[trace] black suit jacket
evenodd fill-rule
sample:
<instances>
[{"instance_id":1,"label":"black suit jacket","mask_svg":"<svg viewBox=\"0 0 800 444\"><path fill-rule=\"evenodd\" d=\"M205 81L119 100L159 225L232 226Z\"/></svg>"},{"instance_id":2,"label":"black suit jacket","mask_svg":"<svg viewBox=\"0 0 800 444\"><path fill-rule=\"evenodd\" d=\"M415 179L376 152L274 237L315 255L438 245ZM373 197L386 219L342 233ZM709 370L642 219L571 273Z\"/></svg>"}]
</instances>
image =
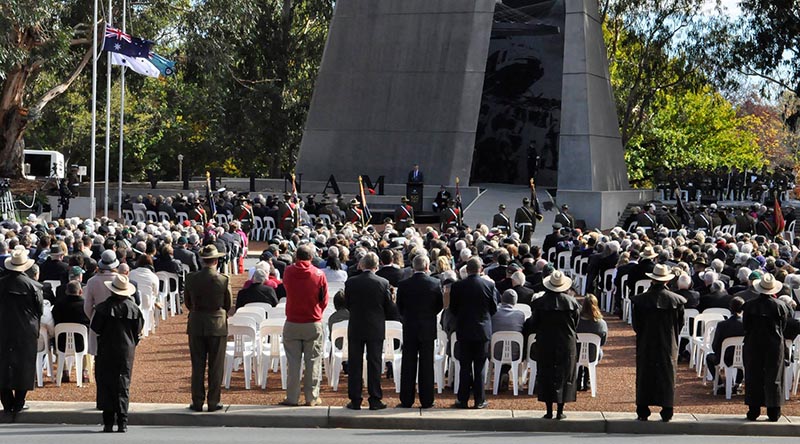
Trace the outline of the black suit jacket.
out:
<instances>
[{"instance_id":1,"label":"black suit jacket","mask_svg":"<svg viewBox=\"0 0 800 444\"><path fill-rule=\"evenodd\" d=\"M199 264L195 253L182 247L175 247L173 254L174 258L189 267L190 272L194 272L199 270Z\"/></svg>"},{"instance_id":2,"label":"black suit jacket","mask_svg":"<svg viewBox=\"0 0 800 444\"><path fill-rule=\"evenodd\" d=\"M718 323L713 337L712 346L713 353L719 358L720 356L722 344L725 339L738 336L744 336L744 329L741 315L733 315L728 319ZM728 349L724 357L726 365L731 365L733 360L733 349Z\"/></svg>"},{"instance_id":3,"label":"black suit jacket","mask_svg":"<svg viewBox=\"0 0 800 444\"><path fill-rule=\"evenodd\" d=\"M431 341L437 338L436 317L443 307L443 294L440 281L423 273L415 273L413 276L398 283L397 298L397 306L403 321L403 333L404 341L414 339L421 341Z\"/></svg>"},{"instance_id":4,"label":"black suit jacket","mask_svg":"<svg viewBox=\"0 0 800 444\"><path fill-rule=\"evenodd\" d=\"M733 298L724 290L720 290L722 291L708 293L708 294L700 296L700 301L698 306L698 310L702 311L708 308L729 308L730 300Z\"/></svg>"},{"instance_id":5,"label":"black suit jacket","mask_svg":"<svg viewBox=\"0 0 800 444\"><path fill-rule=\"evenodd\" d=\"M388 280L380 277L371 271L365 271L348 279L345 284L345 307L349 310L350 314L348 329L348 340L385 340L385 320L397 318L397 307L391 299L390 286Z\"/></svg>"},{"instance_id":6,"label":"black suit jacket","mask_svg":"<svg viewBox=\"0 0 800 444\"><path fill-rule=\"evenodd\" d=\"M397 287L399 282L403 279L404 275L404 271L398 267L392 266L385 266L376 271L376 275L385 279L388 280L391 286Z\"/></svg>"},{"instance_id":7,"label":"black suit jacket","mask_svg":"<svg viewBox=\"0 0 800 444\"><path fill-rule=\"evenodd\" d=\"M268 303L274 308L278 303L278 299L275 290L267 285L252 283L248 288L240 290L237 295L235 307L237 309L244 306L249 303L258 302Z\"/></svg>"},{"instance_id":8,"label":"black suit jacket","mask_svg":"<svg viewBox=\"0 0 800 444\"><path fill-rule=\"evenodd\" d=\"M479 341L490 341L492 332L491 323L491 317L497 310L495 285L491 282L481 278L477 275L470 275L464 280L453 283L451 287L449 311L456 317L456 331L458 340Z\"/></svg>"},{"instance_id":9,"label":"black suit jacket","mask_svg":"<svg viewBox=\"0 0 800 444\"><path fill-rule=\"evenodd\" d=\"M412 169L408 174L408 183L420 184L424 183L424 176L422 170L418 170L416 179L414 176L414 170Z\"/></svg>"}]
</instances>

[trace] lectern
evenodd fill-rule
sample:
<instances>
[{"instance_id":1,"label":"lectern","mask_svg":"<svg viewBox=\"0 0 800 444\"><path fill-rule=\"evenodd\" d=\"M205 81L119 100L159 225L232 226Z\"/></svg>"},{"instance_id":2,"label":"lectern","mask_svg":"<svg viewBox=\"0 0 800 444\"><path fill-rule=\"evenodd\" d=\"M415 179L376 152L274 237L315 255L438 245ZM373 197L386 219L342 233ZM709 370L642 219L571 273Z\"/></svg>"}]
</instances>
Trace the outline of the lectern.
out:
<instances>
[{"instance_id":1,"label":"lectern","mask_svg":"<svg viewBox=\"0 0 800 444\"><path fill-rule=\"evenodd\" d=\"M406 192L406 196L408 199L409 203L413 208L415 213L421 213L423 210L423 197L424 185L420 183L407 183Z\"/></svg>"}]
</instances>

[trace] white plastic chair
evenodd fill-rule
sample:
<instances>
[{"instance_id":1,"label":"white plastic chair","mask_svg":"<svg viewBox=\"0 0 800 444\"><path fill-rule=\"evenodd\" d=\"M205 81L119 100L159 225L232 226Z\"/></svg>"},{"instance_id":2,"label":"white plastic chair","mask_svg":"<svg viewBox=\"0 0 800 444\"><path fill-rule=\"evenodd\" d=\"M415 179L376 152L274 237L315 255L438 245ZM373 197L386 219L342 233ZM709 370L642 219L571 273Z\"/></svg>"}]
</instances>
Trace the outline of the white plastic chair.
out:
<instances>
[{"instance_id":1,"label":"white plastic chair","mask_svg":"<svg viewBox=\"0 0 800 444\"><path fill-rule=\"evenodd\" d=\"M282 389L285 390L287 382L287 360L284 348L282 342L282 337L285 319L277 318L264 320L260 325L261 351L261 385L262 389L266 389L269 370L273 369L280 372Z\"/></svg>"},{"instance_id":2,"label":"white plastic chair","mask_svg":"<svg viewBox=\"0 0 800 444\"><path fill-rule=\"evenodd\" d=\"M176 274L163 271L160 271L156 273L159 280L159 300L162 306L162 320L166 320L167 303L167 299L169 299L169 308L170 316L176 316L178 309L178 303L179 293L178 289L179 283L179 279Z\"/></svg>"},{"instance_id":3,"label":"white plastic chair","mask_svg":"<svg viewBox=\"0 0 800 444\"><path fill-rule=\"evenodd\" d=\"M786 339L785 343L790 355L789 364L785 370L785 383L786 399L788 399L791 391L795 396L798 391L798 385L800 385L800 335L792 341Z\"/></svg>"},{"instance_id":4,"label":"white plastic chair","mask_svg":"<svg viewBox=\"0 0 800 444\"><path fill-rule=\"evenodd\" d=\"M55 295L57 290L61 285L61 281L57 280L45 280L41 283L49 283L51 287L54 296Z\"/></svg>"},{"instance_id":5,"label":"white plastic chair","mask_svg":"<svg viewBox=\"0 0 800 444\"><path fill-rule=\"evenodd\" d=\"M189 213L183 212L177 212L176 215L177 222L181 225L184 221L189 219L188 214Z\"/></svg>"},{"instance_id":6,"label":"white plastic chair","mask_svg":"<svg viewBox=\"0 0 800 444\"><path fill-rule=\"evenodd\" d=\"M507 331L499 331L492 334L490 348L491 360L494 372L493 387L493 394L497 395L499 387L502 364L510 364L510 378L513 382L513 392L514 396L518 396L519 382L519 368L522 362L524 347L522 333ZM518 356L514 360L513 353L514 344L517 344ZM495 348L498 344L502 346L499 356Z\"/></svg>"},{"instance_id":7,"label":"white plastic chair","mask_svg":"<svg viewBox=\"0 0 800 444\"><path fill-rule=\"evenodd\" d=\"M784 232L784 239L788 240L791 244L793 244L794 238L796 220L793 220L793 221L789 223Z\"/></svg>"},{"instance_id":8,"label":"white plastic chair","mask_svg":"<svg viewBox=\"0 0 800 444\"><path fill-rule=\"evenodd\" d=\"M264 225L265 241L269 241L274 237L277 230L277 226L274 218L268 216L263 217Z\"/></svg>"},{"instance_id":9,"label":"white plastic chair","mask_svg":"<svg viewBox=\"0 0 800 444\"><path fill-rule=\"evenodd\" d=\"M583 366L588 370L589 374L591 390L591 397L596 397L597 383L597 378L596 367L600 359L601 345L600 347L601 340L598 335L590 333L577 333L577 345L579 348L579 355L577 363L578 367ZM597 353L594 357L590 357L590 345L595 345Z\"/></svg>"},{"instance_id":10,"label":"white plastic chair","mask_svg":"<svg viewBox=\"0 0 800 444\"><path fill-rule=\"evenodd\" d=\"M437 337L434 349L434 377L438 393L441 394L445 385L445 373L448 364L447 349L447 334L440 327L437 332Z\"/></svg>"},{"instance_id":11,"label":"white plastic chair","mask_svg":"<svg viewBox=\"0 0 800 444\"><path fill-rule=\"evenodd\" d=\"M285 304L280 304L275 307L269 307L266 311L268 319L286 319Z\"/></svg>"},{"instance_id":12,"label":"white plastic chair","mask_svg":"<svg viewBox=\"0 0 800 444\"><path fill-rule=\"evenodd\" d=\"M570 259L572 255L572 251L564 251L557 254L557 269L561 271L566 275L571 276L572 274L570 266Z\"/></svg>"},{"instance_id":13,"label":"white plastic chair","mask_svg":"<svg viewBox=\"0 0 800 444\"><path fill-rule=\"evenodd\" d=\"M253 227L250 233L250 239L254 241L259 241L262 239L264 232L264 223L262 218L255 216L257 217L253 217Z\"/></svg>"},{"instance_id":14,"label":"white plastic chair","mask_svg":"<svg viewBox=\"0 0 800 444\"><path fill-rule=\"evenodd\" d=\"M687 340L687 346L691 336L690 333L690 324L693 320L700 312L696 309L686 308L688 309L684 309L684 320L682 328L679 334L679 344L682 338Z\"/></svg>"},{"instance_id":15,"label":"white plastic chair","mask_svg":"<svg viewBox=\"0 0 800 444\"><path fill-rule=\"evenodd\" d=\"M145 214L146 214L147 222L158 223L159 221L158 213L156 211L148 210L147 210Z\"/></svg>"},{"instance_id":16,"label":"white plastic chair","mask_svg":"<svg viewBox=\"0 0 800 444\"><path fill-rule=\"evenodd\" d=\"M527 366L525 373L527 375L528 385L528 395L532 395L534 390L535 386L537 371L537 362L533 358L533 348L535 344L536 340L536 333L528 335L527 352L528 350L526 361Z\"/></svg>"},{"instance_id":17,"label":"white plastic chair","mask_svg":"<svg viewBox=\"0 0 800 444\"><path fill-rule=\"evenodd\" d=\"M228 216L225 214L216 214L215 218L217 227L218 226L223 226L221 225L226 224L230 221L229 220Z\"/></svg>"},{"instance_id":18,"label":"white plastic chair","mask_svg":"<svg viewBox=\"0 0 800 444\"><path fill-rule=\"evenodd\" d=\"M721 321L725 319L721 314L715 313L701 313L694 317L692 333L689 338L690 348L690 368L694 368L696 363L696 359L699 347L702 346L704 338L703 338L705 330L704 324L709 321Z\"/></svg>"},{"instance_id":19,"label":"white plastic chair","mask_svg":"<svg viewBox=\"0 0 800 444\"><path fill-rule=\"evenodd\" d=\"M66 367L68 369L72 366L68 362L69 359L75 362L77 386L82 387L83 358L88 353L88 331L86 326L78 323L62 323L56 325L54 333L57 346L59 335L66 334L63 352L56 347L57 357L56 385L61 387L61 380L60 376ZM75 339L76 335L82 337L83 341L83 348L80 352L76 348Z\"/></svg>"},{"instance_id":20,"label":"white plastic chair","mask_svg":"<svg viewBox=\"0 0 800 444\"><path fill-rule=\"evenodd\" d=\"M712 347L713 339L717 324L721 321L718 320L707 320L704 324L704 330L702 343L700 345L697 349L696 366L697 374L698 378L704 375L703 371L706 366L706 355L712 352ZM711 380L709 373L708 380Z\"/></svg>"},{"instance_id":21,"label":"white plastic chair","mask_svg":"<svg viewBox=\"0 0 800 444\"><path fill-rule=\"evenodd\" d=\"M235 314L239 314L248 313L258 315L259 319L256 321L259 326L263 321L267 319L267 314L266 309L262 307L248 306L244 306L236 310Z\"/></svg>"},{"instance_id":22,"label":"white plastic chair","mask_svg":"<svg viewBox=\"0 0 800 444\"><path fill-rule=\"evenodd\" d=\"M602 291L600 305L605 311L610 313L612 311L613 293L614 288L613 283L613 278L615 270L614 268L604 271L602 278Z\"/></svg>"},{"instance_id":23,"label":"white plastic chair","mask_svg":"<svg viewBox=\"0 0 800 444\"><path fill-rule=\"evenodd\" d=\"M168 213L164 211L158 211L158 217L159 221L164 222L168 222L170 221L170 217Z\"/></svg>"},{"instance_id":24,"label":"white plastic chair","mask_svg":"<svg viewBox=\"0 0 800 444\"><path fill-rule=\"evenodd\" d=\"M521 303L513 305L513 309L515 310L523 313L526 319L532 316L532 311L529 305Z\"/></svg>"},{"instance_id":25,"label":"white plastic chair","mask_svg":"<svg viewBox=\"0 0 800 444\"><path fill-rule=\"evenodd\" d=\"M255 329L250 325L241 325L234 323L228 325L228 332L229 336L233 336L233 348L226 350L225 363L225 388L229 390L235 361L242 360L244 367L245 387L248 391L251 387L251 382L256 355L256 342L257 334Z\"/></svg>"},{"instance_id":26,"label":"white plastic chair","mask_svg":"<svg viewBox=\"0 0 800 444\"><path fill-rule=\"evenodd\" d=\"M730 318L731 314L730 310L726 308L708 308L702 311L703 314L709 313L707 314L720 314L726 319Z\"/></svg>"},{"instance_id":27,"label":"white plastic chair","mask_svg":"<svg viewBox=\"0 0 800 444\"><path fill-rule=\"evenodd\" d=\"M331 332L331 343L332 349L330 357L330 365L331 371L329 380L329 384L333 391L338 391L339 376L342 370L342 364L348 360L348 327L349 321L344 320L333 324ZM336 342L341 342L341 347L337 346Z\"/></svg>"},{"instance_id":28,"label":"white plastic chair","mask_svg":"<svg viewBox=\"0 0 800 444\"><path fill-rule=\"evenodd\" d=\"M715 377L713 383L713 392L716 396L716 391L722 385L719 383L720 375L724 370L725 376L726 399L730 400L732 396L732 389L739 370L744 371L744 367L742 355L744 336L734 337L726 338L721 345L721 353L719 357L719 363L717 366ZM734 348L733 355L733 359L730 367L726 365L724 357L728 348Z\"/></svg>"},{"instance_id":29,"label":"white plastic chair","mask_svg":"<svg viewBox=\"0 0 800 444\"><path fill-rule=\"evenodd\" d=\"M557 256L556 249L555 247L551 247L547 252L547 254L546 258L548 262L552 264L556 264Z\"/></svg>"},{"instance_id":30,"label":"white plastic chair","mask_svg":"<svg viewBox=\"0 0 800 444\"><path fill-rule=\"evenodd\" d=\"M39 331L39 336L37 342L36 369L36 379L38 388L43 386L43 376L42 371L45 370L47 377L51 379L53 378L52 369L52 354L49 342L49 338L46 327L42 326Z\"/></svg>"},{"instance_id":31,"label":"white plastic chair","mask_svg":"<svg viewBox=\"0 0 800 444\"><path fill-rule=\"evenodd\" d=\"M123 214L124 224L129 226L131 225L135 222L135 218L134 213L132 210L128 209L124 209L122 210Z\"/></svg>"},{"instance_id":32,"label":"white plastic chair","mask_svg":"<svg viewBox=\"0 0 800 444\"><path fill-rule=\"evenodd\" d=\"M269 308L273 308L270 304L263 302L250 302L252 303L248 303L243 307L259 307L264 309L266 315L266 312L267 314Z\"/></svg>"},{"instance_id":33,"label":"white plastic chair","mask_svg":"<svg viewBox=\"0 0 800 444\"><path fill-rule=\"evenodd\" d=\"M400 393L401 385L402 346L403 338L403 330L402 323L398 321L385 321L385 330L384 351L383 362L392 362L393 378L395 383L396 393Z\"/></svg>"}]
</instances>

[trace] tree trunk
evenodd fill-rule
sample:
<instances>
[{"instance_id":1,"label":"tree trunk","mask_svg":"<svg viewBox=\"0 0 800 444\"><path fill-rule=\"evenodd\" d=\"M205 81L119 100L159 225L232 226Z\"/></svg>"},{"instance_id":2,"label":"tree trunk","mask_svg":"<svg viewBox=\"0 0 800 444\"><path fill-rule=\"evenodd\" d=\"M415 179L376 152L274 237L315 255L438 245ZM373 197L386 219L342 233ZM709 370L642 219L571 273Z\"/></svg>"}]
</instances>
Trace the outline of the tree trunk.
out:
<instances>
[{"instance_id":1,"label":"tree trunk","mask_svg":"<svg viewBox=\"0 0 800 444\"><path fill-rule=\"evenodd\" d=\"M30 74L30 70L23 66L17 65L11 70L6 79L0 99L0 177L5 177L17 179L22 177L23 149L22 135L27 125L27 109L22 108L22 100L26 83Z\"/></svg>"}]
</instances>

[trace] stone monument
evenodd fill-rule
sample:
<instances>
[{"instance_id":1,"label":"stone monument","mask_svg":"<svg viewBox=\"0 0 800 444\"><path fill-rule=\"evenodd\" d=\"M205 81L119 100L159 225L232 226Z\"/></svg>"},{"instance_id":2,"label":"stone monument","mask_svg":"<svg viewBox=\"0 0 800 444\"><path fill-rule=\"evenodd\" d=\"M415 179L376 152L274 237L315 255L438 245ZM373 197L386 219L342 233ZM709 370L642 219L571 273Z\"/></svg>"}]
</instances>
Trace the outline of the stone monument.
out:
<instances>
[{"instance_id":1,"label":"stone monument","mask_svg":"<svg viewBox=\"0 0 800 444\"><path fill-rule=\"evenodd\" d=\"M428 183L454 185L456 177L468 184L494 9L496 0L338 0L336 5L300 148L296 171L303 174L303 181L326 181L332 173L339 182L356 182L359 175L384 176L387 183L404 184L413 163L419 163Z\"/></svg>"},{"instance_id":2,"label":"stone monument","mask_svg":"<svg viewBox=\"0 0 800 444\"><path fill-rule=\"evenodd\" d=\"M542 35L547 48L534 48L543 58L523 54L518 58L528 65L510 67L539 75L544 83L535 88L561 87L546 100L534 89L525 90L538 106L532 112L548 116L538 124L539 139L546 138L550 158L557 158L557 165L550 166L549 186L557 186L558 203L569 203L577 218L586 220L588 227L613 227L626 204L649 199L648 192L630 191L608 71L608 63L596 0L338 0L336 6L297 161L297 173L303 173L303 180L326 181L332 173L339 182L356 182L359 175L384 176L386 183L403 184L413 163L419 163L429 184L454 184L456 176L468 184L476 151L476 130L481 119L481 129L487 124L484 81L495 73L486 74L490 40L496 37L500 21L506 35L518 32ZM530 167L520 166L524 156L516 146L516 154L504 156L509 169L516 171L511 183L526 183ZM491 159L491 139L480 141L481 146ZM503 66L492 53L491 69ZM485 168L486 153L475 159ZM542 10L548 11L545 18L535 17ZM518 79L520 73L507 78Z\"/></svg>"}]
</instances>

